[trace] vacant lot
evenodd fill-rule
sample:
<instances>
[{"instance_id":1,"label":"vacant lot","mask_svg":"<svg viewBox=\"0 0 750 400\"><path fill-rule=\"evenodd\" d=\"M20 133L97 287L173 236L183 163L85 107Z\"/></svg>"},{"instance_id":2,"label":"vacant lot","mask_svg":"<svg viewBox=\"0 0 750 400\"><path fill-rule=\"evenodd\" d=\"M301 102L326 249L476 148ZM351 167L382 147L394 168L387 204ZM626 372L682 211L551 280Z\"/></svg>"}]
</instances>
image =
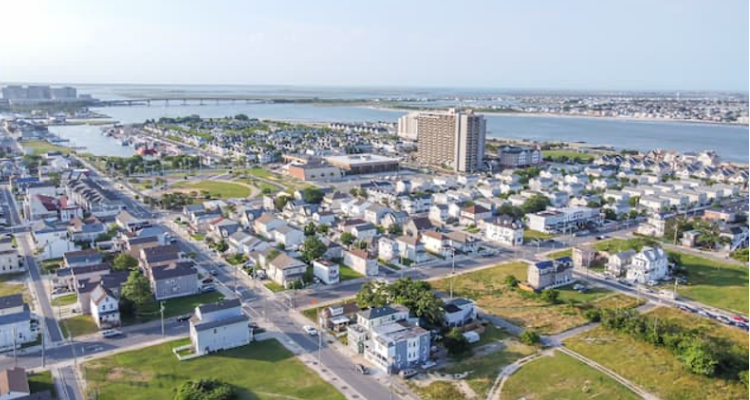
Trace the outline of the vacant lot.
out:
<instances>
[{"instance_id":1,"label":"vacant lot","mask_svg":"<svg viewBox=\"0 0 750 400\"><path fill-rule=\"evenodd\" d=\"M705 377L689 372L667 348L656 347L627 335L614 332L602 327L598 327L567 340L566 346L614 371L629 380L665 400L676 399L694 400L711 399L718 400L747 398L747 389L737 381ZM708 335L723 338L734 343L742 354L747 354L747 334L736 328L721 326L711 321L674 309L657 309L647 315L671 320L682 323L687 327L697 328L702 327Z\"/></svg>"},{"instance_id":2,"label":"vacant lot","mask_svg":"<svg viewBox=\"0 0 750 400\"><path fill-rule=\"evenodd\" d=\"M703 303L707 305L748 315L748 269L744 266L731 264L677 251L667 250L667 252L676 263L686 269L687 285L678 286L678 294L683 297ZM644 238L634 238L632 239L612 239L598 243L594 246L596 250L615 252L631 249L639 250L644 246L656 243L652 239Z\"/></svg>"},{"instance_id":3,"label":"vacant lot","mask_svg":"<svg viewBox=\"0 0 750 400\"><path fill-rule=\"evenodd\" d=\"M223 295L217 291L164 300L164 318L168 318L188 314L192 314L197 306L213 303L223 300ZM128 325L142 323L161 318L159 302L154 301L146 305L138 313L137 317L123 317L123 324Z\"/></svg>"},{"instance_id":4,"label":"vacant lot","mask_svg":"<svg viewBox=\"0 0 750 400\"><path fill-rule=\"evenodd\" d=\"M52 299L51 304L53 306L65 306L70 305L76 303L78 298L76 293L71 293L59 296Z\"/></svg>"},{"instance_id":5,"label":"vacant lot","mask_svg":"<svg viewBox=\"0 0 750 400\"><path fill-rule=\"evenodd\" d=\"M238 198L247 198L251 193L252 189L246 185L227 181L201 181L197 182L178 182L172 185L174 188L183 189L189 191L207 192L211 198L219 198L223 199Z\"/></svg>"},{"instance_id":6,"label":"vacant lot","mask_svg":"<svg viewBox=\"0 0 750 400\"><path fill-rule=\"evenodd\" d=\"M415 391L426 398L437 400L451 400L455 398L469 398L484 399L501 370L508 365L519 359L534 353L538 348L524 345L514 339L507 339L502 341L507 347L487 355L468 357L461 362L453 363L435 372L447 374L467 374L463 380L468 386L469 390L461 389L457 383L438 379L428 385L414 385ZM456 397L457 393L463 393L465 397ZM445 396L440 395L445 392Z\"/></svg>"},{"instance_id":7,"label":"vacant lot","mask_svg":"<svg viewBox=\"0 0 750 400\"><path fill-rule=\"evenodd\" d=\"M545 150L542 152L544 159L561 160L573 160L577 159L583 162L589 162L594 159L594 155L585 153L580 153L575 150Z\"/></svg>"},{"instance_id":8,"label":"vacant lot","mask_svg":"<svg viewBox=\"0 0 750 400\"><path fill-rule=\"evenodd\" d=\"M527 264L523 262L504 263L488 269L457 276L454 283L454 295L462 297L467 297L476 301L477 305L489 313L503 318L514 324L525 328L536 329L545 334L554 334L587 323L579 306L585 305L604 308L614 307L627 308L640 304L636 299L616 294L604 289L594 289L586 293L580 293L569 287L559 288L561 304L550 304L540 299L539 295L521 290L508 288L504 281L510 274L520 281L526 281ZM432 282L433 288L447 292L450 286L450 278Z\"/></svg>"},{"instance_id":9,"label":"vacant lot","mask_svg":"<svg viewBox=\"0 0 750 400\"><path fill-rule=\"evenodd\" d=\"M657 242L649 238L634 238L630 239L611 239L599 242L593 245L595 250L607 252L611 254L632 249L639 251L645 246L653 246L657 244Z\"/></svg>"},{"instance_id":10,"label":"vacant lot","mask_svg":"<svg viewBox=\"0 0 750 400\"><path fill-rule=\"evenodd\" d=\"M39 155L44 154L48 152L53 152L58 151L64 154L70 154L73 150L69 148L62 146L57 145L44 141L27 141L21 143L23 147L31 151L32 155Z\"/></svg>"},{"instance_id":11,"label":"vacant lot","mask_svg":"<svg viewBox=\"0 0 750 400\"><path fill-rule=\"evenodd\" d=\"M17 273L5 275L0 275L0 297L15 294L22 294L25 301L33 305L31 296L24 282L27 275L26 271L25 272Z\"/></svg>"},{"instance_id":12,"label":"vacant lot","mask_svg":"<svg viewBox=\"0 0 750 400\"><path fill-rule=\"evenodd\" d=\"M553 235L547 233L531 230L525 230L524 233L523 237L524 243L527 243L536 240L543 240L548 239L553 237Z\"/></svg>"},{"instance_id":13,"label":"vacant lot","mask_svg":"<svg viewBox=\"0 0 750 400\"><path fill-rule=\"evenodd\" d=\"M76 337L95 333L100 330L90 315L79 315L74 317L63 319L59 324L62 333L64 337Z\"/></svg>"},{"instance_id":14,"label":"vacant lot","mask_svg":"<svg viewBox=\"0 0 750 400\"><path fill-rule=\"evenodd\" d=\"M273 340L252 343L246 346L186 361L178 361L171 349L187 342L183 340L123 353L89 362L84 365L89 393L97 392L100 400L115 399L144 400L173 398L175 389L187 380L208 379L219 379L236 387L239 400L271 399L278 400L310 399L343 400L344 396L329 384L323 381L313 372L309 370L278 342Z\"/></svg>"},{"instance_id":15,"label":"vacant lot","mask_svg":"<svg viewBox=\"0 0 750 400\"><path fill-rule=\"evenodd\" d=\"M55 392L51 371L41 371L43 372L33 373L28 375L29 388L31 393L35 393L42 392L49 389L54 399L56 393Z\"/></svg>"},{"instance_id":16,"label":"vacant lot","mask_svg":"<svg viewBox=\"0 0 750 400\"><path fill-rule=\"evenodd\" d=\"M680 265L687 269L687 285L678 286L678 295L715 307L748 315L748 271L747 267L712 260L685 253L668 251L671 257Z\"/></svg>"},{"instance_id":17,"label":"vacant lot","mask_svg":"<svg viewBox=\"0 0 750 400\"><path fill-rule=\"evenodd\" d=\"M561 352L556 352L550 357L542 357L524 365L506 381L501 394L502 398L513 399L524 398L528 400L586 399L617 399L628 400L641 398L613 379L591 367Z\"/></svg>"}]
</instances>

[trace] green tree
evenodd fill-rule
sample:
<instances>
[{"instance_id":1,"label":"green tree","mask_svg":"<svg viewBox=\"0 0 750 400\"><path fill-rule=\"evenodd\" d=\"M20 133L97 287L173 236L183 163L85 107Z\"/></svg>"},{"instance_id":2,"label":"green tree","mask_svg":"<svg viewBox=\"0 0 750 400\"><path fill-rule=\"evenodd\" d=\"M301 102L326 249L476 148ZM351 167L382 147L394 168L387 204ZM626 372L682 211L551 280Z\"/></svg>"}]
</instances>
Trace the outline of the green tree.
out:
<instances>
[{"instance_id":1,"label":"green tree","mask_svg":"<svg viewBox=\"0 0 750 400\"><path fill-rule=\"evenodd\" d=\"M551 304L555 304L558 303L559 299L559 291L558 291L554 289L544 289L541 293L541 299Z\"/></svg>"},{"instance_id":2,"label":"green tree","mask_svg":"<svg viewBox=\"0 0 750 400\"><path fill-rule=\"evenodd\" d=\"M524 213L534 213L542 211L550 204L550 200L545 196L540 194L536 194L524 202L521 208Z\"/></svg>"},{"instance_id":3,"label":"green tree","mask_svg":"<svg viewBox=\"0 0 750 400\"><path fill-rule=\"evenodd\" d=\"M317 188L309 187L302 190L302 196L303 200L307 203L317 204L321 203L324 196L323 190Z\"/></svg>"},{"instance_id":4,"label":"green tree","mask_svg":"<svg viewBox=\"0 0 750 400\"><path fill-rule=\"evenodd\" d=\"M220 241L215 244L215 248L218 252L223 253L228 250L229 246L228 245L224 239L221 239Z\"/></svg>"},{"instance_id":5,"label":"green tree","mask_svg":"<svg viewBox=\"0 0 750 400\"><path fill-rule=\"evenodd\" d=\"M366 281L361 287L356 296L357 306L362 309L376 307L382 307L389 303L385 289L385 285L375 281Z\"/></svg>"},{"instance_id":6,"label":"green tree","mask_svg":"<svg viewBox=\"0 0 750 400\"><path fill-rule=\"evenodd\" d=\"M324 243L314 235L306 238L302 246L302 257L306 262L311 263L315 260L323 256L327 249Z\"/></svg>"},{"instance_id":7,"label":"green tree","mask_svg":"<svg viewBox=\"0 0 750 400\"><path fill-rule=\"evenodd\" d=\"M352 234L348 232L345 232L341 234L340 239L341 243L345 245L346 246L350 246L356 239L356 237Z\"/></svg>"},{"instance_id":8,"label":"green tree","mask_svg":"<svg viewBox=\"0 0 750 400\"><path fill-rule=\"evenodd\" d=\"M237 398L234 388L229 384L213 379L201 379L197 381L188 381L180 385L174 398L176 400L233 400Z\"/></svg>"},{"instance_id":9,"label":"green tree","mask_svg":"<svg viewBox=\"0 0 750 400\"><path fill-rule=\"evenodd\" d=\"M708 345L703 340L693 339L695 340L684 341L681 345L679 357L682 362L694 373L706 376L711 376L715 373L718 363L713 353Z\"/></svg>"},{"instance_id":10,"label":"green tree","mask_svg":"<svg viewBox=\"0 0 750 400\"><path fill-rule=\"evenodd\" d=\"M517 278L513 275L509 275L504 279L504 283L510 288L515 288L518 286L518 282Z\"/></svg>"},{"instance_id":11,"label":"green tree","mask_svg":"<svg viewBox=\"0 0 750 400\"><path fill-rule=\"evenodd\" d=\"M399 235L402 233L402 229L399 225L394 223L389 226L387 230L389 234L394 235Z\"/></svg>"},{"instance_id":12,"label":"green tree","mask_svg":"<svg viewBox=\"0 0 750 400\"><path fill-rule=\"evenodd\" d=\"M542 340L538 332L531 330L524 330L519 337L520 341L525 344L531 346L538 344Z\"/></svg>"},{"instance_id":13,"label":"green tree","mask_svg":"<svg viewBox=\"0 0 750 400\"><path fill-rule=\"evenodd\" d=\"M138 265L138 260L129 254L124 252L121 252L114 258L113 262L113 266L115 270L119 271L134 270Z\"/></svg>"},{"instance_id":14,"label":"green tree","mask_svg":"<svg viewBox=\"0 0 750 400\"><path fill-rule=\"evenodd\" d=\"M454 327L447 332L444 337L444 345L448 351L451 356L458 356L462 355L466 353L470 350L470 345L468 341L460 328Z\"/></svg>"},{"instance_id":15,"label":"green tree","mask_svg":"<svg viewBox=\"0 0 750 400\"><path fill-rule=\"evenodd\" d=\"M311 236L315 235L316 231L316 227L314 223L312 222L311 222L306 225L305 225L303 229L305 236Z\"/></svg>"},{"instance_id":16,"label":"green tree","mask_svg":"<svg viewBox=\"0 0 750 400\"><path fill-rule=\"evenodd\" d=\"M289 200L289 197L284 195L278 195L274 200L274 206L277 212L278 211L282 211Z\"/></svg>"},{"instance_id":17,"label":"green tree","mask_svg":"<svg viewBox=\"0 0 750 400\"><path fill-rule=\"evenodd\" d=\"M131 271L127 280L123 285L121 293L122 298L130 302L135 306L136 310L141 308L153 300L153 296L150 285L146 277L137 271Z\"/></svg>"}]
</instances>

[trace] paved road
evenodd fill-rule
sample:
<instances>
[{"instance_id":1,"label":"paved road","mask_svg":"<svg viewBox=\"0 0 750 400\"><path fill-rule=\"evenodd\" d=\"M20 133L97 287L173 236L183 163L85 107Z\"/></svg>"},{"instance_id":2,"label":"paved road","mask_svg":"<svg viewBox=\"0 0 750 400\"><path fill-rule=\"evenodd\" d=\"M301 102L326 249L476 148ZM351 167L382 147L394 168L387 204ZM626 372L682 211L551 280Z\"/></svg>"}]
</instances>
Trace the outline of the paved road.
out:
<instances>
[{"instance_id":1,"label":"paved road","mask_svg":"<svg viewBox=\"0 0 750 400\"><path fill-rule=\"evenodd\" d=\"M63 337L56 320L50 303L49 298L43 283L39 267L34 256L34 247L30 235L24 233L22 234L17 234L16 238L21 252L24 256L24 260L25 264L28 268L36 298L40 307L45 326L50 340L53 343L63 340ZM7 188L3 186L2 191L10 210L10 215L14 225L21 225L21 220L14 198Z\"/></svg>"},{"instance_id":2,"label":"paved road","mask_svg":"<svg viewBox=\"0 0 750 400\"><path fill-rule=\"evenodd\" d=\"M268 322L273 324L305 352L317 354L318 344L302 331L302 325L289 316L290 311L287 306L283 304L284 300L268 294L264 289L258 287L243 274L232 275L233 269L228 264L215 262L206 252L191 241L181 239L176 232L173 236L178 239L179 245L186 251L195 251L197 255L196 262L205 268L217 270L216 279L227 287L234 289L237 281L238 294L246 308L252 309L251 314L257 318L265 313ZM388 388L370 377L361 375L355 372L351 361L346 357L324 343L320 353L323 366L334 373L346 383L336 385L339 390L345 391L353 389L368 399L390 398L391 394ZM137 217L154 219L159 218L161 213L153 211L133 199L118 188L112 186L110 182L96 173L92 166L88 166L93 170L92 176L100 182L105 188L109 188L119 195L131 213ZM170 232L174 232L165 224L158 225ZM393 398L399 398L395 394Z\"/></svg>"}]
</instances>

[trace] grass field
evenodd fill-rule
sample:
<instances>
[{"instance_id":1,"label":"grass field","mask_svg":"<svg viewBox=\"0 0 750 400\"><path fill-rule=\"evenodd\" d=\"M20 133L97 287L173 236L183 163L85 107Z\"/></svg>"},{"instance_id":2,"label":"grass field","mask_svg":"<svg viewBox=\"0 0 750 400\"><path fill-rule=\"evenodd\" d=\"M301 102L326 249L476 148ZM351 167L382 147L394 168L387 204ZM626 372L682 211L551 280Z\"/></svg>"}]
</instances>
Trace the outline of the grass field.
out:
<instances>
[{"instance_id":1,"label":"grass field","mask_svg":"<svg viewBox=\"0 0 750 400\"><path fill-rule=\"evenodd\" d=\"M714 260L682 252L667 250L668 254L687 270L687 285L678 286L678 294L683 297L703 303L707 305L748 315L748 283L749 275L746 267ZM643 238L636 238L632 239L613 239L597 243L595 249L601 251L621 251L631 249L639 250L644 246L653 243L653 239Z\"/></svg>"},{"instance_id":2,"label":"grass field","mask_svg":"<svg viewBox=\"0 0 750 400\"><path fill-rule=\"evenodd\" d=\"M502 398L512 399L543 400L572 399L611 399L628 400L641 398L613 379L591 367L561 352L556 352L550 357L542 357L524 365L507 380L501 393Z\"/></svg>"},{"instance_id":3,"label":"grass field","mask_svg":"<svg viewBox=\"0 0 750 400\"><path fill-rule=\"evenodd\" d=\"M36 393L48 390L52 393L52 397L56 399L52 375L50 371L41 371L43 372L33 373L28 375L29 388L31 393Z\"/></svg>"},{"instance_id":4,"label":"grass field","mask_svg":"<svg viewBox=\"0 0 750 400\"><path fill-rule=\"evenodd\" d=\"M572 249L566 249L568 250L563 250L547 254L545 258L551 259L555 259L563 257L572 257Z\"/></svg>"},{"instance_id":5,"label":"grass field","mask_svg":"<svg viewBox=\"0 0 750 400\"><path fill-rule=\"evenodd\" d=\"M246 346L201 357L187 361L178 361L171 349L187 342L182 340L98 359L84 364L88 393L97 392L100 400L116 399L145 400L174 398L174 390L187 380L212 378L224 381L235 387L238 400L318 399L323 400L343 400L344 396L329 384L323 381L313 372L309 370L278 342L273 340L252 343Z\"/></svg>"},{"instance_id":6,"label":"grass field","mask_svg":"<svg viewBox=\"0 0 750 400\"><path fill-rule=\"evenodd\" d=\"M21 143L24 148L28 149L35 155L46 154L44 153L58 151L64 154L69 154L74 151L69 148L62 146L57 145L44 141L26 141Z\"/></svg>"},{"instance_id":7,"label":"grass field","mask_svg":"<svg viewBox=\"0 0 750 400\"><path fill-rule=\"evenodd\" d=\"M51 259L45 260L40 263L40 265L43 271L43 273L52 273L54 272L61 267L63 260L62 258L54 258L56 259Z\"/></svg>"},{"instance_id":8,"label":"grass field","mask_svg":"<svg viewBox=\"0 0 750 400\"><path fill-rule=\"evenodd\" d=\"M565 157L570 160L576 159L577 158L583 162L588 162L592 161L595 157L594 155L585 153L580 153L574 150L543 150L542 152L543 158L548 159L552 159L556 160Z\"/></svg>"},{"instance_id":9,"label":"grass field","mask_svg":"<svg viewBox=\"0 0 750 400\"><path fill-rule=\"evenodd\" d=\"M748 315L748 271L747 267L712 260L685 253L668 251L671 256L676 259L678 264L687 268L687 285L678 286L678 294L683 297L691 299L711 306Z\"/></svg>"},{"instance_id":10,"label":"grass field","mask_svg":"<svg viewBox=\"0 0 750 400\"><path fill-rule=\"evenodd\" d=\"M598 327L567 340L566 346L610 369L641 387L665 400L700 400L704 399L723 400L747 398L747 389L737 381L706 377L690 373L670 350L662 347L656 347L627 335ZM684 323L686 327L703 327L707 334L726 339L733 342L742 348L741 353L747 354L747 333L736 328L721 326L711 321L674 309L665 309L653 310L649 315Z\"/></svg>"},{"instance_id":11,"label":"grass field","mask_svg":"<svg viewBox=\"0 0 750 400\"><path fill-rule=\"evenodd\" d=\"M203 304L208 304L218 302L224 298L220 292L215 291L188 296L164 300L164 318L168 318L193 313L196 307ZM155 301L145 306L138 312L138 316L127 318L124 315L122 319L124 325L131 325L146 322L160 318L160 303Z\"/></svg>"},{"instance_id":12,"label":"grass field","mask_svg":"<svg viewBox=\"0 0 750 400\"><path fill-rule=\"evenodd\" d=\"M546 233L527 229L527 230L524 231L523 239L525 244L526 243L535 240L541 240L548 239L553 237L553 235Z\"/></svg>"},{"instance_id":13,"label":"grass field","mask_svg":"<svg viewBox=\"0 0 750 400\"><path fill-rule=\"evenodd\" d=\"M219 198L223 199L236 198L243 198L248 197L251 193L251 189L245 185L241 184L224 181L201 181L197 182L178 182L172 185L175 188L199 191L205 191L209 193L212 198Z\"/></svg>"},{"instance_id":14,"label":"grass field","mask_svg":"<svg viewBox=\"0 0 750 400\"><path fill-rule=\"evenodd\" d=\"M100 330L90 315L79 315L77 316L62 320L59 324L61 331L64 337L76 337L95 333Z\"/></svg>"},{"instance_id":15,"label":"grass field","mask_svg":"<svg viewBox=\"0 0 750 400\"><path fill-rule=\"evenodd\" d=\"M51 304L53 306L65 306L73 304L77 302L77 294L73 293L69 293L61 296L56 297L52 299Z\"/></svg>"},{"instance_id":16,"label":"grass field","mask_svg":"<svg viewBox=\"0 0 750 400\"><path fill-rule=\"evenodd\" d=\"M595 243L593 247L598 251L602 251L610 253L610 254L632 249L639 251L645 246L654 246L657 242L649 238L634 238L630 239L611 239Z\"/></svg>"},{"instance_id":17,"label":"grass field","mask_svg":"<svg viewBox=\"0 0 750 400\"><path fill-rule=\"evenodd\" d=\"M363 278L363 275L355 271L349 267L345 265L341 264L339 264L339 278L341 282L353 279Z\"/></svg>"},{"instance_id":18,"label":"grass field","mask_svg":"<svg viewBox=\"0 0 750 400\"><path fill-rule=\"evenodd\" d=\"M444 368L440 369L440 372L451 374L459 374L468 372L465 381L478 396L478 398L485 398L487 393L491 387L503 367L510 364L519 359L532 354L538 350L534 347L525 345L515 340L504 340L506 348L487 355L470 357L458 363L451 364Z\"/></svg>"},{"instance_id":19,"label":"grass field","mask_svg":"<svg viewBox=\"0 0 750 400\"><path fill-rule=\"evenodd\" d=\"M536 329L545 334L554 334L587 323L582 310L568 303L570 301L577 303L585 303L595 307L604 308L616 307L627 308L640 304L637 299L615 294L604 289L594 289L586 293L580 293L569 287L559 288L562 303L553 305L541 300L539 296L519 289L511 290L505 285L504 279L511 274L519 281L526 281L527 264L523 262L499 264L495 267L460 275L455 278L454 289L456 296L467 297L476 301L477 305L489 313L501 317L518 326L529 329ZM432 286L436 289L447 292L451 283L448 278L432 282Z\"/></svg>"},{"instance_id":20,"label":"grass field","mask_svg":"<svg viewBox=\"0 0 750 400\"><path fill-rule=\"evenodd\" d=\"M31 303L32 299L30 294L22 280L26 277L27 273L24 272L5 275L0 275L0 297L15 294L22 294L24 299L27 303Z\"/></svg>"},{"instance_id":21,"label":"grass field","mask_svg":"<svg viewBox=\"0 0 750 400\"><path fill-rule=\"evenodd\" d=\"M279 292L285 290L285 288L281 285L273 281L269 281L265 283L264 282L264 286L273 292Z\"/></svg>"},{"instance_id":22,"label":"grass field","mask_svg":"<svg viewBox=\"0 0 750 400\"><path fill-rule=\"evenodd\" d=\"M457 388L455 384L449 381L435 381L426 386L420 386L416 384L410 385L413 391L417 393L422 400L463 400L467 398L462 391Z\"/></svg>"}]
</instances>

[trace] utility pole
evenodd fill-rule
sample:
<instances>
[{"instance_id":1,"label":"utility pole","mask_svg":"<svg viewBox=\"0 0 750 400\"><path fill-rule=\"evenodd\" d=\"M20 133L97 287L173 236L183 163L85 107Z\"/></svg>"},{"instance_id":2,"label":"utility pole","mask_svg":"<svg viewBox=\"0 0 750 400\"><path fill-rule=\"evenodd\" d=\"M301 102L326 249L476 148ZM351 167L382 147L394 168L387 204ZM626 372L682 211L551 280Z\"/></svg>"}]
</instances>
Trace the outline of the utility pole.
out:
<instances>
[{"instance_id":1,"label":"utility pole","mask_svg":"<svg viewBox=\"0 0 750 400\"><path fill-rule=\"evenodd\" d=\"M323 328L320 317L320 312L319 308L317 314L319 332L318 333L318 365L322 365L321 357L322 349L322 342Z\"/></svg>"},{"instance_id":2,"label":"utility pole","mask_svg":"<svg viewBox=\"0 0 750 400\"><path fill-rule=\"evenodd\" d=\"M46 327L46 321L44 317L42 317L41 341L42 351L42 365L43 369L46 365L45 344L44 336Z\"/></svg>"},{"instance_id":3,"label":"utility pole","mask_svg":"<svg viewBox=\"0 0 750 400\"><path fill-rule=\"evenodd\" d=\"M164 314L164 313L164 301L160 302L160 308L161 322L161 326L162 338L166 337L165 336Z\"/></svg>"},{"instance_id":4,"label":"utility pole","mask_svg":"<svg viewBox=\"0 0 750 400\"><path fill-rule=\"evenodd\" d=\"M17 328L14 326L12 331L13 335L13 350L14 364L14 368L18 367L17 366Z\"/></svg>"},{"instance_id":5,"label":"utility pole","mask_svg":"<svg viewBox=\"0 0 750 400\"><path fill-rule=\"evenodd\" d=\"M450 293L450 299L453 299L453 291L455 275L455 249L452 248L452 268L451 272Z\"/></svg>"}]
</instances>

